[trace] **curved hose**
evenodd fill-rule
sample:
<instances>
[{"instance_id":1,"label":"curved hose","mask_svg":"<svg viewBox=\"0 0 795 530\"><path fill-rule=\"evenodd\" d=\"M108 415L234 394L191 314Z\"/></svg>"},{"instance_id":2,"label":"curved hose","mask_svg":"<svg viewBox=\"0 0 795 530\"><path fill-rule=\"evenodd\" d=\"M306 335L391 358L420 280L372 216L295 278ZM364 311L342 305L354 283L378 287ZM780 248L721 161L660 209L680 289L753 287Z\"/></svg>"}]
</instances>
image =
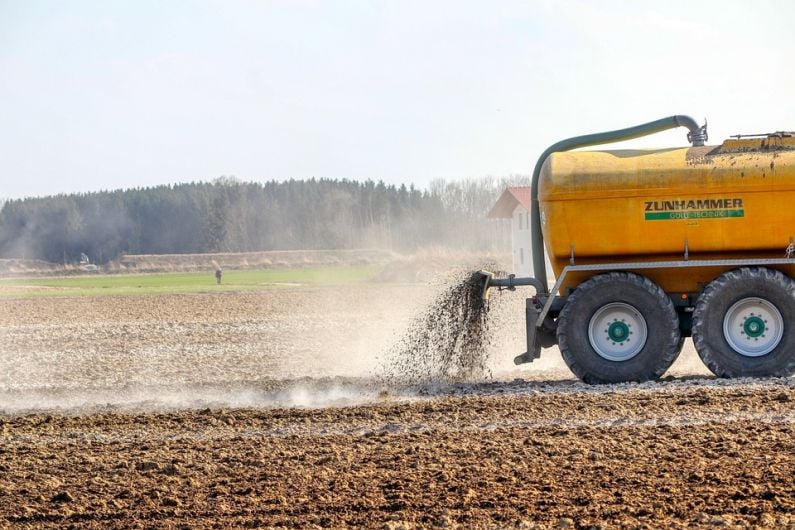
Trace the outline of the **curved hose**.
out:
<instances>
[{"instance_id":1,"label":"curved hose","mask_svg":"<svg viewBox=\"0 0 795 530\"><path fill-rule=\"evenodd\" d=\"M543 292L548 294L546 267L544 255L544 241L541 227L538 197L538 183L541 169L545 161L552 153L601 144L619 142L653 134L666 130L682 126L689 128L688 140L694 146L703 146L707 138L706 127L699 127L696 121L689 116L676 115L628 128L570 138L557 142L545 150L539 158L533 172L531 184L531 219L532 251L534 275L540 282L543 287Z\"/></svg>"}]
</instances>

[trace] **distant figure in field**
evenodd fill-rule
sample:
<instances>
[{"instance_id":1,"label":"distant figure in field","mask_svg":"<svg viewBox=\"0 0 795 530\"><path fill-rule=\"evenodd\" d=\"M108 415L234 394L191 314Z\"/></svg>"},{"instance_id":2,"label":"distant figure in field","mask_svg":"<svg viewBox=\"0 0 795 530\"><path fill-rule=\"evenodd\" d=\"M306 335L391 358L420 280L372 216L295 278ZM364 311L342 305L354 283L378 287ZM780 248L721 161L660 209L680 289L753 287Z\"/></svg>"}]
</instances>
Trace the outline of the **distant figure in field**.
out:
<instances>
[{"instance_id":1,"label":"distant figure in field","mask_svg":"<svg viewBox=\"0 0 795 530\"><path fill-rule=\"evenodd\" d=\"M215 277L217 281L217 284L221 284L222 274L222 269L219 267L218 267L215 272Z\"/></svg>"}]
</instances>

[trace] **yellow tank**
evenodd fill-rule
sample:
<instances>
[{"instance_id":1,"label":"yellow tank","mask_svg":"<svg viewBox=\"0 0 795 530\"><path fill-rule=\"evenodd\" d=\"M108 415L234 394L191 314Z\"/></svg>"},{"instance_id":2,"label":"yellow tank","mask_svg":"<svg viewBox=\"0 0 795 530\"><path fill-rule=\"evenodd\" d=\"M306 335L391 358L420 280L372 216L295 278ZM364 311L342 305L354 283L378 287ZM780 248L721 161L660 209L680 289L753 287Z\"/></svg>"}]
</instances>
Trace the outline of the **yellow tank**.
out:
<instances>
[{"instance_id":1,"label":"yellow tank","mask_svg":"<svg viewBox=\"0 0 795 530\"><path fill-rule=\"evenodd\" d=\"M585 151L557 152L548 157L542 169L538 187L541 222L546 248L556 275L560 275L565 265L576 264L741 258L785 258L790 244L795 240L795 139L790 132L762 137L731 139L718 146L649 150ZM698 292L708 282L727 269L713 268L650 270L643 272L668 292ZM561 289L574 287L592 273L570 274ZM795 277L795 267L784 265L777 268Z\"/></svg>"}]
</instances>

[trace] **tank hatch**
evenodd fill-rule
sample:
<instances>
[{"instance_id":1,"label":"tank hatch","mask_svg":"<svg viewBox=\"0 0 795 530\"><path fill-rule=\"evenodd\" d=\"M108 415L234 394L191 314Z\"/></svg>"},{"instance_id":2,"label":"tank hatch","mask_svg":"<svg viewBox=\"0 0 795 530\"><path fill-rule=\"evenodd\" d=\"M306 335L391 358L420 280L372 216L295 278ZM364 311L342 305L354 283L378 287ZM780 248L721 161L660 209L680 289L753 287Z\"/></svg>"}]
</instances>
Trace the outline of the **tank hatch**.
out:
<instances>
[{"instance_id":1,"label":"tank hatch","mask_svg":"<svg viewBox=\"0 0 795 530\"><path fill-rule=\"evenodd\" d=\"M795 132L785 132L781 131L776 133L736 135L724 141L717 152L721 153L763 152L766 151L795 150Z\"/></svg>"}]
</instances>

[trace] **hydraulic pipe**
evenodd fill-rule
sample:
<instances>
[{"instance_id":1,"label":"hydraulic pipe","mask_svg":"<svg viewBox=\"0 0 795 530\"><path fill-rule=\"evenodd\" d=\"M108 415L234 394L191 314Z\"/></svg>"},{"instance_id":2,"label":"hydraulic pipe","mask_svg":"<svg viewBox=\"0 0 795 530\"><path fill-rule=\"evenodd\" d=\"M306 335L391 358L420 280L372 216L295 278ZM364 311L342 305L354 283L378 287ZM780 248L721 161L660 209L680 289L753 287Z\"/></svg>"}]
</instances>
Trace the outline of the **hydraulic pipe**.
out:
<instances>
[{"instance_id":1,"label":"hydraulic pipe","mask_svg":"<svg viewBox=\"0 0 795 530\"><path fill-rule=\"evenodd\" d=\"M687 127L689 132L687 137L692 146L703 146L707 138L706 125L700 127L694 119L688 116L676 115L632 127L623 129L574 137L557 142L545 150L539 158L534 169L531 184L531 230L532 244L531 248L535 278L540 282L541 289L539 293L548 294L548 288L544 250L544 243L540 216L538 196L538 185L541 169L547 158L553 153L591 146L628 140L653 134L681 126Z\"/></svg>"},{"instance_id":2,"label":"hydraulic pipe","mask_svg":"<svg viewBox=\"0 0 795 530\"><path fill-rule=\"evenodd\" d=\"M511 290L518 286L531 286L535 288L537 292L542 292L543 286L541 282L536 278L530 277L520 277L518 278L513 275L511 275L506 278L489 278L488 283L488 287L499 287Z\"/></svg>"}]
</instances>

